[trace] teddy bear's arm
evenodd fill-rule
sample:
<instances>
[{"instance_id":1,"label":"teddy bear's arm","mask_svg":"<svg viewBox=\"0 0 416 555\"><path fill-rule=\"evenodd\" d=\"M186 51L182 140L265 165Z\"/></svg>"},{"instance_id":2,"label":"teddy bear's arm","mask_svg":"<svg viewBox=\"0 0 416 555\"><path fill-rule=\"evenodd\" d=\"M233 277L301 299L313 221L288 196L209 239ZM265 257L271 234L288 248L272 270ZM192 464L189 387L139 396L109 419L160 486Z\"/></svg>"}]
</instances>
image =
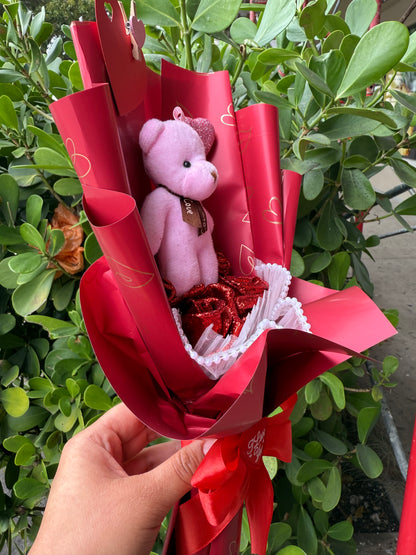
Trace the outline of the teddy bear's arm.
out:
<instances>
[{"instance_id":1,"label":"teddy bear's arm","mask_svg":"<svg viewBox=\"0 0 416 555\"><path fill-rule=\"evenodd\" d=\"M166 220L169 208L169 203L165 197L163 189L157 188L146 197L140 212L141 217L144 228L152 254L154 255L159 251L164 233Z\"/></svg>"}]
</instances>

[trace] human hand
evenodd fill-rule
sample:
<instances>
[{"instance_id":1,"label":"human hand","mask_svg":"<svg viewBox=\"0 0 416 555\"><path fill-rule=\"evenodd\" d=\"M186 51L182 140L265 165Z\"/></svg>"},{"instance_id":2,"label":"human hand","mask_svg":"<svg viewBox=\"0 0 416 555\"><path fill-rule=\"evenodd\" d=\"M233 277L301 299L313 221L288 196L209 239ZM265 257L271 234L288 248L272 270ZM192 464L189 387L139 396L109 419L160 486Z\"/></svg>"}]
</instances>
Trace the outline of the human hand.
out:
<instances>
[{"instance_id":1,"label":"human hand","mask_svg":"<svg viewBox=\"0 0 416 555\"><path fill-rule=\"evenodd\" d=\"M180 442L172 441L145 448L158 435L143 424L130 412L123 403L113 408L92 425L75 436L64 447L59 465L51 490L40 529L29 555L138 555L148 555L152 548L162 521L173 505L191 488L190 480L213 440L196 440L180 450Z\"/></svg>"}]
</instances>

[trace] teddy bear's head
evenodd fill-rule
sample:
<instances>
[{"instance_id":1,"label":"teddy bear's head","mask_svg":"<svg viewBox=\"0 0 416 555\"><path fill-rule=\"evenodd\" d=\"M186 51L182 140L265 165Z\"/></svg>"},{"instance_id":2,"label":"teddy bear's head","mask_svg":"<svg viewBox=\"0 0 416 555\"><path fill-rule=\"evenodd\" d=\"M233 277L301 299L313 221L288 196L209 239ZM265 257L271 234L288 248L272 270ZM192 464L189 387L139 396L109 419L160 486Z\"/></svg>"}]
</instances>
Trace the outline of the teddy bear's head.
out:
<instances>
[{"instance_id":1,"label":"teddy bear's head","mask_svg":"<svg viewBox=\"0 0 416 555\"><path fill-rule=\"evenodd\" d=\"M200 201L209 197L215 190L218 179L218 173L214 165L207 161L203 142L197 131L184 121L176 120L161 121L157 119L151 119L145 123L140 133L139 141L143 154L145 168L147 173L155 185L162 185L178 195Z\"/></svg>"}]
</instances>

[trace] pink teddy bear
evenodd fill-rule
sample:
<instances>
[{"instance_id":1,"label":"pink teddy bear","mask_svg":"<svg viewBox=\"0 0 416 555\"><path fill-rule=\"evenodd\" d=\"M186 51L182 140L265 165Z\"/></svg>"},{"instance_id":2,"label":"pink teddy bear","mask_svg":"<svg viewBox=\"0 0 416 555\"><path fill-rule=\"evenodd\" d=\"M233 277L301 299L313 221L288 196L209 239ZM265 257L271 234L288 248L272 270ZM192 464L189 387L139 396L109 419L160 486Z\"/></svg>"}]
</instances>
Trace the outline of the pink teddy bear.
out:
<instances>
[{"instance_id":1,"label":"pink teddy bear","mask_svg":"<svg viewBox=\"0 0 416 555\"><path fill-rule=\"evenodd\" d=\"M175 286L177 296L181 296L199 283L206 285L218 282L218 262L212 241L213 219L200 203L213 193L217 185L218 175L216 167L205 159L213 141L213 126L207 120L186 118L179 107L174 109L174 120L162 121L153 118L145 123L140 133L139 141L143 154L145 170L157 187L146 197L141 210L141 216L152 254L157 256L158 264L162 277L168 280Z\"/></svg>"}]
</instances>

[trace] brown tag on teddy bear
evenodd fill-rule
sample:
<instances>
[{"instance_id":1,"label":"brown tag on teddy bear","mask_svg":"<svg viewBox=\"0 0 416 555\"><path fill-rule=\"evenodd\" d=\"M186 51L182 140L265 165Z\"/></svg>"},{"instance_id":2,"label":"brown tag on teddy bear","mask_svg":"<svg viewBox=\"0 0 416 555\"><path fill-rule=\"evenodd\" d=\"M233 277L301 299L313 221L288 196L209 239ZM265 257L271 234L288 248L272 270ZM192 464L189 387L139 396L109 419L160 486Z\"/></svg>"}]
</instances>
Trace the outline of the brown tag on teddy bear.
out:
<instances>
[{"instance_id":1,"label":"brown tag on teddy bear","mask_svg":"<svg viewBox=\"0 0 416 555\"><path fill-rule=\"evenodd\" d=\"M207 220L206 215L201 203L192 199L181 197L180 198L182 214L183 221L194 227L198 228L198 235L201 235L207 231Z\"/></svg>"}]
</instances>

